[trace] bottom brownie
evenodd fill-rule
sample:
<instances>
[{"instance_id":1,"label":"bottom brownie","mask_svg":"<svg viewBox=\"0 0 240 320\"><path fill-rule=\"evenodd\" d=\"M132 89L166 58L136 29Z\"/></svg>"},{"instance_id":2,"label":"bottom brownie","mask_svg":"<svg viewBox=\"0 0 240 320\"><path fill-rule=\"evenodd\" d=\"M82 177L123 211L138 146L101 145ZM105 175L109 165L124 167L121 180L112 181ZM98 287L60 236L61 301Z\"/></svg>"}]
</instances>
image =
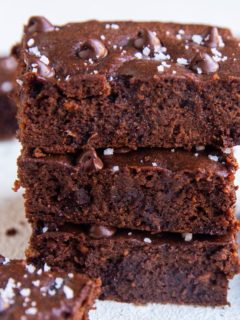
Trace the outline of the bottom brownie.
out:
<instances>
[{"instance_id":1,"label":"bottom brownie","mask_svg":"<svg viewBox=\"0 0 240 320\"><path fill-rule=\"evenodd\" d=\"M37 225L33 234L30 247L27 253L29 261L39 265L46 262L51 266L70 271L84 272L92 277L101 277L103 284L101 298L126 302L131 302L139 304L152 302L205 305L217 306L227 304L228 279L232 278L239 269L236 244L234 235L230 234L226 236L199 236L188 234L168 234L148 235L150 233L109 228L101 226L75 225L66 225L55 231L49 226Z\"/></svg>"},{"instance_id":2,"label":"bottom brownie","mask_svg":"<svg viewBox=\"0 0 240 320\"><path fill-rule=\"evenodd\" d=\"M95 298L97 298L100 292L100 280L92 280L84 275L71 273L67 274L63 272L53 272L47 264L44 264L43 268L37 269L32 264L27 264L22 260L11 260L0 256L0 319L5 320L26 320L30 319L41 320L62 320L67 319L72 320L88 320L88 311L92 308Z\"/></svg>"}]
</instances>

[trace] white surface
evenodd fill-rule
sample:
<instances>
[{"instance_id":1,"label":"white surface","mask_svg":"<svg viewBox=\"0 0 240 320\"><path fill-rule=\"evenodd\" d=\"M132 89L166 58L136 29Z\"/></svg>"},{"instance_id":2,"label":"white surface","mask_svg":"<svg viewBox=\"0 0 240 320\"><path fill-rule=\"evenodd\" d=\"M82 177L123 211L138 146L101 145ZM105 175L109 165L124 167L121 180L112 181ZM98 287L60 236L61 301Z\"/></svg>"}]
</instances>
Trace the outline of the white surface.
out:
<instances>
[{"instance_id":1,"label":"white surface","mask_svg":"<svg viewBox=\"0 0 240 320\"><path fill-rule=\"evenodd\" d=\"M231 305L223 308L206 308L187 306L165 305L156 305L150 304L146 306L141 306L137 307L132 305L112 302L97 302L97 309L91 312L90 320L181 320L240 320L240 275L231 281L228 299ZM24 256L24 250L27 245L30 229L24 218L22 192L14 193L11 188L16 177L16 159L20 151L20 147L17 141L0 143L0 215L1 219L0 228L0 252L6 256L20 258ZM6 237L5 233L6 229L14 226L18 230L18 234L13 237Z\"/></svg>"},{"instance_id":2,"label":"white surface","mask_svg":"<svg viewBox=\"0 0 240 320\"><path fill-rule=\"evenodd\" d=\"M220 0L203 0L199 1L189 0L127 0L116 1L112 0L93 0L89 1L77 0L70 0L66 1L56 0L43 0L39 1L33 0L1 0L0 5L0 52L6 52L10 46L18 40L22 31L22 26L28 19L32 15L44 15L50 19L53 23L60 24L72 21L76 21L88 19L111 20L117 19L148 20L177 21L182 22L209 23L231 27L235 32L239 32L240 25L239 20L240 4L240 0L230 0L226 1Z\"/></svg>"}]
</instances>

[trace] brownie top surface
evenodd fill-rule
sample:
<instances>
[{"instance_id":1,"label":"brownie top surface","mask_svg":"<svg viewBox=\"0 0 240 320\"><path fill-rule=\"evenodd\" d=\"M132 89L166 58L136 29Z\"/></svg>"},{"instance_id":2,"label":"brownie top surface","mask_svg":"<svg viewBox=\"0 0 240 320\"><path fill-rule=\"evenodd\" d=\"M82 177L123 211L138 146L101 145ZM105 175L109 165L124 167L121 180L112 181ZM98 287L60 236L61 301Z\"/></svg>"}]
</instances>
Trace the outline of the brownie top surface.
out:
<instances>
[{"instance_id":1,"label":"brownie top surface","mask_svg":"<svg viewBox=\"0 0 240 320\"><path fill-rule=\"evenodd\" d=\"M63 26L53 26L49 21L42 17L32 17L25 27L25 33L22 43L22 58L26 65L26 71L34 73L43 77L60 81L69 81L72 77L82 75L90 75L97 78L104 74L110 82L114 77L121 75L132 76L139 78L145 78L184 77L195 80L211 80L240 78L240 51L239 42L228 29L220 28L204 25L196 25L173 23L124 21L108 22L90 21L78 23L70 23Z\"/></svg>"},{"instance_id":2,"label":"brownie top surface","mask_svg":"<svg viewBox=\"0 0 240 320\"><path fill-rule=\"evenodd\" d=\"M0 94L6 94L12 91L14 87L15 83L16 76L17 62L15 58L11 56L6 56L8 57L0 57Z\"/></svg>"},{"instance_id":3,"label":"brownie top surface","mask_svg":"<svg viewBox=\"0 0 240 320\"><path fill-rule=\"evenodd\" d=\"M33 264L27 264L22 260L10 260L0 256L0 319L57 319L61 316L66 315L71 315L78 311L81 305L83 305L86 298L93 283L87 276L79 274L56 272L51 271L49 266L46 263L42 269L37 269Z\"/></svg>"}]
</instances>

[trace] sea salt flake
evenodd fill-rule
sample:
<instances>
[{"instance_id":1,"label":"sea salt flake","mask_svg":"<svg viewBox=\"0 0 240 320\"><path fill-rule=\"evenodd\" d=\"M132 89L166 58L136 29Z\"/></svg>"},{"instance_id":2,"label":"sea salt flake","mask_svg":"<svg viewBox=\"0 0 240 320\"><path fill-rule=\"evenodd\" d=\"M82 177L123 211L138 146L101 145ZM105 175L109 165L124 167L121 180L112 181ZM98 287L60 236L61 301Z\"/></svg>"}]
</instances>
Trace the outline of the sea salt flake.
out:
<instances>
[{"instance_id":1,"label":"sea salt flake","mask_svg":"<svg viewBox=\"0 0 240 320\"><path fill-rule=\"evenodd\" d=\"M113 172L118 172L119 170L119 166L113 166L112 169Z\"/></svg>"},{"instance_id":2,"label":"sea salt flake","mask_svg":"<svg viewBox=\"0 0 240 320\"><path fill-rule=\"evenodd\" d=\"M138 59L142 59L142 54L139 52L135 53L134 56Z\"/></svg>"},{"instance_id":3,"label":"sea salt flake","mask_svg":"<svg viewBox=\"0 0 240 320\"><path fill-rule=\"evenodd\" d=\"M37 57L41 57L41 54L38 48L39 47L34 46L36 47L32 47L28 49L29 53L36 56Z\"/></svg>"},{"instance_id":4,"label":"sea salt flake","mask_svg":"<svg viewBox=\"0 0 240 320\"><path fill-rule=\"evenodd\" d=\"M114 153L114 149L112 148L108 148L106 149L105 149L103 153L105 154L103 155L107 155L107 156L115 154Z\"/></svg>"},{"instance_id":5,"label":"sea salt flake","mask_svg":"<svg viewBox=\"0 0 240 320\"><path fill-rule=\"evenodd\" d=\"M198 74L202 74L202 69L199 67L197 67L197 72Z\"/></svg>"},{"instance_id":6,"label":"sea salt flake","mask_svg":"<svg viewBox=\"0 0 240 320\"><path fill-rule=\"evenodd\" d=\"M192 41L195 43L200 45L202 43L203 39L204 38L200 35L193 35L192 37Z\"/></svg>"},{"instance_id":7,"label":"sea salt flake","mask_svg":"<svg viewBox=\"0 0 240 320\"><path fill-rule=\"evenodd\" d=\"M30 273L32 274L32 272L33 274L36 269L35 266L31 264L27 264L26 266L26 270Z\"/></svg>"},{"instance_id":8,"label":"sea salt flake","mask_svg":"<svg viewBox=\"0 0 240 320\"><path fill-rule=\"evenodd\" d=\"M49 60L48 57L47 57L44 55L43 54L40 58L40 61L47 65L49 64Z\"/></svg>"},{"instance_id":9,"label":"sea salt flake","mask_svg":"<svg viewBox=\"0 0 240 320\"><path fill-rule=\"evenodd\" d=\"M132 232L128 232L128 236L131 236L132 234Z\"/></svg>"},{"instance_id":10,"label":"sea salt flake","mask_svg":"<svg viewBox=\"0 0 240 320\"><path fill-rule=\"evenodd\" d=\"M37 308L36 307L33 307L26 309L25 312L27 315L36 315L37 313Z\"/></svg>"},{"instance_id":11,"label":"sea salt flake","mask_svg":"<svg viewBox=\"0 0 240 320\"><path fill-rule=\"evenodd\" d=\"M159 72L164 72L164 66L162 65L161 65L157 66L158 73Z\"/></svg>"},{"instance_id":12,"label":"sea salt flake","mask_svg":"<svg viewBox=\"0 0 240 320\"><path fill-rule=\"evenodd\" d=\"M183 237L185 241L191 241L193 237L193 234L191 233L183 233L182 236Z\"/></svg>"},{"instance_id":13,"label":"sea salt flake","mask_svg":"<svg viewBox=\"0 0 240 320\"><path fill-rule=\"evenodd\" d=\"M145 47L142 52L143 52L144 57L145 56L149 56L151 52L150 48L146 47Z\"/></svg>"},{"instance_id":14,"label":"sea salt flake","mask_svg":"<svg viewBox=\"0 0 240 320\"><path fill-rule=\"evenodd\" d=\"M74 276L74 274L72 273L68 273L68 277L71 278L75 277Z\"/></svg>"},{"instance_id":15,"label":"sea salt flake","mask_svg":"<svg viewBox=\"0 0 240 320\"><path fill-rule=\"evenodd\" d=\"M210 155L208 155L208 158L213 161L217 162L219 160L218 156Z\"/></svg>"},{"instance_id":16,"label":"sea salt flake","mask_svg":"<svg viewBox=\"0 0 240 320\"><path fill-rule=\"evenodd\" d=\"M188 65L188 63L187 59L183 58L177 58L177 63L181 65Z\"/></svg>"},{"instance_id":17,"label":"sea salt flake","mask_svg":"<svg viewBox=\"0 0 240 320\"><path fill-rule=\"evenodd\" d=\"M74 293L72 289L69 287L65 285L63 287L63 291L67 299L72 299L74 297Z\"/></svg>"},{"instance_id":18,"label":"sea salt flake","mask_svg":"<svg viewBox=\"0 0 240 320\"><path fill-rule=\"evenodd\" d=\"M39 287L40 283L40 280L35 280L33 282L32 280L32 284L36 287Z\"/></svg>"},{"instance_id":19,"label":"sea salt flake","mask_svg":"<svg viewBox=\"0 0 240 320\"><path fill-rule=\"evenodd\" d=\"M199 156L199 153L195 153L194 156L197 157Z\"/></svg>"},{"instance_id":20,"label":"sea salt flake","mask_svg":"<svg viewBox=\"0 0 240 320\"><path fill-rule=\"evenodd\" d=\"M57 277L55 280L55 287L56 289L60 289L64 281L63 278Z\"/></svg>"},{"instance_id":21,"label":"sea salt flake","mask_svg":"<svg viewBox=\"0 0 240 320\"><path fill-rule=\"evenodd\" d=\"M28 297L30 295L31 291L29 288L23 288L20 292L21 296L26 297Z\"/></svg>"},{"instance_id":22,"label":"sea salt flake","mask_svg":"<svg viewBox=\"0 0 240 320\"><path fill-rule=\"evenodd\" d=\"M152 166L155 167L157 167L157 163L156 162L152 162Z\"/></svg>"},{"instance_id":23,"label":"sea salt flake","mask_svg":"<svg viewBox=\"0 0 240 320\"><path fill-rule=\"evenodd\" d=\"M178 40L182 40L182 38L181 34L177 34L176 37Z\"/></svg>"},{"instance_id":24,"label":"sea salt flake","mask_svg":"<svg viewBox=\"0 0 240 320\"><path fill-rule=\"evenodd\" d=\"M9 263L10 261L10 259L8 258L4 258L3 265L5 265Z\"/></svg>"},{"instance_id":25,"label":"sea salt flake","mask_svg":"<svg viewBox=\"0 0 240 320\"><path fill-rule=\"evenodd\" d=\"M231 149L230 148L226 148L222 151L226 154L231 154Z\"/></svg>"},{"instance_id":26,"label":"sea salt flake","mask_svg":"<svg viewBox=\"0 0 240 320\"><path fill-rule=\"evenodd\" d=\"M28 47L30 47L34 44L35 40L32 38L30 38L27 42Z\"/></svg>"},{"instance_id":27,"label":"sea salt flake","mask_svg":"<svg viewBox=\"0 0 240 320\"><path fill-rule=\"evenodd\" d=\"M105 40L107 38L103 35L100 36L101 40Z\"/></svg>"},{"instance_id":28,"label":"sea salt flake","mask_svg":"<svg viewBox=\"0 0 240 320\"><path fill-rule=\"evenodd\" d=\"M152 243L151 239L149 238L144 238L144 242L147 243Z\"/></svg>"},{"instance_id":29,"label":"sea salt flake","mask_svg":"<svg viewBox=\"0 0 240 320\"><path fill-rule=\"evenodd\" d=\"M44 272L47 272L51 270L50 266L47 265L47 263L45 263L43 268Z\"/></svg>"},{"instance_id":30,"label":"sea salt flake","mask_svg":"<svg viewBox=\"0 0 240 320\"><path fill-rule=\"evenodd\" d=\"M119 29L119 25L115 24L111 24L111 29L115 29L115 30Z\"/></svg>"},{"instance_id":31,"label":"sea salt flake","mask_svg":"<svg viewBox=\"0 0 240 320\"><path fill-rule=\"evenodd\" d=\"M42 233L46 233L48 230L48 226L47 228L46 226L42 228Z\"/></svg>"}]
</instances>

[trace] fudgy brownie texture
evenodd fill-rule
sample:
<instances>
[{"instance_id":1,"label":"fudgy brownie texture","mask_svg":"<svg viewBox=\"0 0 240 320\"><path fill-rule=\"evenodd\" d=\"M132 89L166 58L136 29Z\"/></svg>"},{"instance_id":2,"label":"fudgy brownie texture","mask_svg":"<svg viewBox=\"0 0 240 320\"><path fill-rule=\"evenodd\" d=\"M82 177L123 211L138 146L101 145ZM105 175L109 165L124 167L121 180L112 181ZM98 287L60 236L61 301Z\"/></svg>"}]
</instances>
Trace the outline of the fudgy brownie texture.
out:
<instances>
[{"instance_id":1,"label":"fudgy brownie texture","mask_svg":"<svg viewBox=\"0 0 240 320\"><path fill-rule=\"evenodd\" d=\"M226 298L228 285L228 281L239 269L237 254L237 245L233 234L219 237L200 236L188 234L181 235L177 234L166 234L150 235L149 233L129 230L122 230L93 225L89 226L65 225L56 231L51 229L51 225L39 223L35 228L35 232L31 239L31 245L27 253L29 261L35 264L40 265L46 262L53 267L63 269L70 272L74 271L83 272L94 277L101 277L103 285L101 298L125 302L142 303L152 302L205 305L223 305L227 304Z\"/></svg>"},{"instance_id":2,"label":"fudgy brownie texture","mask_svg":"<svg viewBox=\"0 0 240 320\"><path fill-rule=\"evenodd\" d=\"M190 25L154 22L104 22L92 21L68 24L60 27L53 26L50 22L41 17L33 17L25 27L25 33L18 51L19 69L19 78L23 82L19 89L20 100L19 107L20 140L25 146L42 148L51 153L72 152L87 145L97 148L115 147L128 147L134 149L138 147L162 147L166 148L179 147L190 149L195 146L210 145L229 147L240 143L240 118L239 105L240 83L240 49L238 39L234 38L229 30L203 25Z\"/></svg>"},{"instance_id":3,"label":"fudgy brownie texture","mask_svg":"<svg viewBox=\"0 0 240 320\"><path fill-rule=\"evenodd\" d=\"M73 273L55 272L50 270L50 267L45 263L42 268L36 269L35 265L29 264L22 260L11 260L0 256L0 318L3 320L26 320L30 319L43 320L60 320L64 319L75 320L88 320L88 312L92 307L94 301L100 293L100 280L91 280L85 275Z\"/></svg>"},{"instance_id":4,"label":"fudgy brownie texture","mask_svg":"<svg viewBox=\"0 0 240 320\"><path fill-rule=\"evenodd\" d=\"M209 234L224 234L237 227L234 209L236 199L234 181L234 175L237 165L232 153L226 154L212 150L200 151L194 153L178 150L154 149L140 149L136 151L106 149L101 151L89 150L72 155L51 155L42 153L38 148L33 151L24 151L18 162L21 185L25 188L25 203L28 219L32 222L39 219L54 222L58 225L63 224L67 221L75 223L96 223L115 227L145 230L155 233L164 231L173 232L185 232Z\"/></svg>"},{"instance_id":5,"label":"fudgy brownie texture","mask_svg":"<svg viewBox=\"0 0 240 320\"><path fill-rule=\"evenodd\" d=\"M16 110L17 112L15 101L10 97L15 87L16 76L17 62L14 57L10 56L8 57L1 57L0 60L0 139L5 139L13 137L15 134L17 129Z\"/></svg>"}]
</instances>

